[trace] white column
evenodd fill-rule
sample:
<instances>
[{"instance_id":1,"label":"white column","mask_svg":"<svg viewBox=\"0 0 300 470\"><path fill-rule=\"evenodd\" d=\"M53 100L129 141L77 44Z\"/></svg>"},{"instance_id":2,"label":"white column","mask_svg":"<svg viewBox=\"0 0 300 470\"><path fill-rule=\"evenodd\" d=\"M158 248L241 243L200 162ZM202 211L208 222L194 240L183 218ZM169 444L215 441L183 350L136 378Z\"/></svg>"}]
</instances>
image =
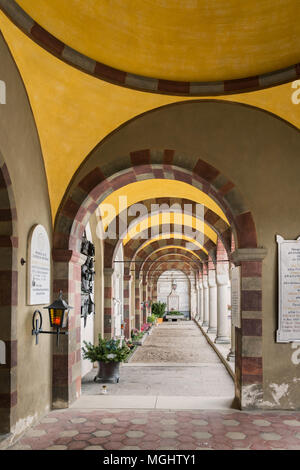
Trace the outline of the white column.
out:
<instances>
[{"instance_id":1,"label":"white column","mask_svg":"<svg viewBox=\"0 0 300 470\"><path fill-rule=\"evenodd\" d=\"M196 308L195 315L192 317L196 320L198 320L199 314L199 288L197 282L196 285L195 289L196 293Z\"/></svg>"},{"instance_id":2,"label":"white column","mask_svg":"<svg viewBox=\"0 0 300 470\"><path fill-rule=\"evenodd\" d=\"M208 284L207 275L203 275L203 279L204 295L204 308L203 321L202 326L204 327L208 327L209 325L209 291Z\"/></svg>"},{"instance_id":3,"label":"white column","mask_svg":"<svg viewBox=\"0 0 300 470\"><path fill-rule=\"evenodd\" d=\"M201 279L199 282L199 320L198 320L201 325L203 321L204 311L204 292L203 283Z\"/></svg>"},{"instance_id":4,"label":"white column","mask_svg":"<svg viewBox=\"0 0 300 470\"><path fill-rule=\"evenodd\" d=\"M217 343L229 344L230 340L228 332L228 281L229 279L228 274L216 274L217 286L217 335L215 341Z\"/></svg>"},{"instance_id":5,"label":"white column","mask_svg":"<svg viewBox=\"0 0 300 470\"><path fill-rule=\"evenodd\" d=\"M208 276L209 296L209 327L207 332L210 333L217 333L217 290L216 277L216 273L214 269L210 269L208 272Z\"/></svg>"}]
</instances>

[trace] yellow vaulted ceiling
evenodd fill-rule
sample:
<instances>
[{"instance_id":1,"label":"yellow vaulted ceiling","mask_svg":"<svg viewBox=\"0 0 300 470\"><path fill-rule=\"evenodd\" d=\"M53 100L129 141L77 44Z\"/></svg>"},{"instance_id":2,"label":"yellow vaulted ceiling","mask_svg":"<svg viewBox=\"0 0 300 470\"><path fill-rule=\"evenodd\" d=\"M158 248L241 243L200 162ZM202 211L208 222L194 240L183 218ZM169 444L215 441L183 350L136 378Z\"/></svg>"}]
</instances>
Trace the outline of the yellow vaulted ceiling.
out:
<instances>
[{"instance_id":1,"label":"yellow vaulted ceiling","mask_svg":"<svg viewBox=\"0 0 300 470\"><path fill-rule=\"evenodd\" d=\"M165 233L154 237L149 240L143 244L141 246L137 252L136 254L142 249L156 241L159 241L165 239L178 239L183 240L187 242L187 247L196 246L201 250L205 252L208 256L208 251L195 239L189 237L181 233ZM193 252L195 251L194 249Z\"/></svg>"},{"instance_id":2,"label":"yellow vaulted ceiling","mask_svg":"<svg viewBox=\"0 0 300 470\"><path fill-rule=\"evenodd\" d=\"M202 210L204 206L214 212L229 225L227 217L215 201L205 193L197 188L184 182L165 179L156 179L156 184L153 186L153 180L149 179L129 184L113 192L106 197L99 207L103 225L104 232L112 221L119 213L133 205L148 199L170 197L185 199L195 202L199 205L199 209ZM187 221L190 217L185 213L183 207L183 213L176 215ZM169 212L167 217L170 217Z\"/></svg>"},{"instance_id":3,"label":"yellow vaulted ceiling","mask_svg":"<svg viewBox=\"0 0 300 470\"><path fill-rule=\"evenodd\" d=\"M300 24L298 16L299 0L253 0L249 1L233 0L86 0L17 0L18 4L34 19L49 32L73 48L90 57L111 66L125 71L152 77L176 80L197 81L233 79L269 72L297 63L300 56Z\"/></svg>"},{"instance_id":4,"label":"yellow vaulted ceiling","mask_svg":"<svg viewBox=\"0 0 300 470\"><path fill-rule=\"evenodd\" d=\"M45 164L53 219L69 183L79 166L93 148L106 136L122 124L136 116L154 108L178 101L183 101L189 98L146 93L116 86L92 77L66 64L47 52L25 35L0 11L0 27L18 67L26 87L39 133ZM257 106L274 113L300 128L300 105L293 104L291 100L292 89L290 83L277 87L250 93L226 96L218 98ZM36 15L40 10L39 4L46 10L56 3L63 8L75 2L71 0L55 2L51 1L33 1L21 2L23 7L35 7ZM77 8L82 8L90 2L76 1ZM192 4L190 0L177 2L178 9L183 4ZM290 1L286 0L282 4L289 10ZM289 49L294 50L298 44L296 40ZM247 60L257 61L255 57L250 54ZM84 36L90 32L86 27ZM139 4L149 3L143 0ZM253 2L247 2L248 8ZM190 29L185 26L188 35ZM231 47L238 47L237 42ZM279 2L272 1L273 6ZM261 0L262 6L267 3ZM295 10L295 20L298 15ZM292 19L290 25L294 25ZM278 51L279 57L281 47Z\"/></svg>"},{"instance_id":5,"label":"yellow vaulted ceiling","mask_svg":"<svg viewBox=\"0 0 300 470\"><path fill-rule=\"evenodd\" d=\"M123 245L126 245L131 239L139 237L146 229L156 227L160 231L162 231L162 227L158 227L164 224L168 228L164 227L163 228L164 233L167 229L169 234L170 229L170 223L180 227L183 233L185 232L187 227L196 231L194 235L195 239L199 241L199 237L203 240L205 235L209 238L216 244L217 242L217 234L204 222L190 215L184 215L176 213L171 213L162 213L150 216L140 222L137 222L133 227L129 229L126 236L123 240Z\"/></svg>"}]
</instances>

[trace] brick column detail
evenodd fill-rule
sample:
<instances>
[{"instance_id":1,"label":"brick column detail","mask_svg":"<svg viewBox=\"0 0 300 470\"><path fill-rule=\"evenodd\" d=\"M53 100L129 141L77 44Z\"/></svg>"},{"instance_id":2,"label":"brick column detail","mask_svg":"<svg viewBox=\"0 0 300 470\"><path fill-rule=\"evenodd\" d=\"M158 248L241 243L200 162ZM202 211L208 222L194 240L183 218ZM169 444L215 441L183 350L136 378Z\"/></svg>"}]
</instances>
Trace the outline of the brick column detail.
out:
<instances>
[{"instance_id":1,"label":"brick column detail","mask_svg":"<svg viewBox=\"0 0 300 470\"><path fill-rule=\"evenodd\" d=\"M231 259L234 264L241 267L241 328L235 328L236 338L236 396L239 402L241 409L259 408L263 400L263 368L262 345L262 263L268 251L263 248L245 248L243 249L238 249L231 254Z\"/></svg>"}]
</instances>

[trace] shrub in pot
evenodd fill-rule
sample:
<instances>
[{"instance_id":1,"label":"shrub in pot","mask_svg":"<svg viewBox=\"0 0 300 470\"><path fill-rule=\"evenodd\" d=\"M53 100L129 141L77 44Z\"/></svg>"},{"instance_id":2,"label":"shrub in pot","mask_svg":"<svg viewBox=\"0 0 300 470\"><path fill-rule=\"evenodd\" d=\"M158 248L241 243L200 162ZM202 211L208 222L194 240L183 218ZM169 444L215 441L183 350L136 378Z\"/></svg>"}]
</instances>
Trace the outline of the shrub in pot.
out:
<instances>
[{"instance_id":1,"label":"shrub in pot","mask_svg":"<svg viewBox=\"0 0 300 470\"><path fill-rule=\"evenodd\" d=\"M153 316L154 315L158 318L163 318L164 315L166 310L166 303L160 302L160 301L152 304L151 312Z\"/></svg>"},{"instance_id":2,"label":"shrub in pot","mask_svg":"<svg viewBox=\"0 0 300 470\"><path fill-rule=\"evenodd\" d=\"M131 349L121 340L110 339L105 341L99 334L98 341L98 345L93 345L92 343L84 341L84 347L82 348L83 354L83 358L91 361L92 362L98 362L99 369L94 381L98 379L104 382L111 382L115 383L119 382L120 375L119 371L120 363L125 361Z\"/></svg>"}]
</instances>

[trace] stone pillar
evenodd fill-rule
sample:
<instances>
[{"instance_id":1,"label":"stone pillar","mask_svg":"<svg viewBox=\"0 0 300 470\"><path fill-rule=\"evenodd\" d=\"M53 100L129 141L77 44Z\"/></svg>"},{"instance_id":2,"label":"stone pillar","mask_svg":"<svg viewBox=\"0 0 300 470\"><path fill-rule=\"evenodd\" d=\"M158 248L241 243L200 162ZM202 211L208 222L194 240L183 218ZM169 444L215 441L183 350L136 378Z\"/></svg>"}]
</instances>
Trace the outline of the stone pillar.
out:
<instances>
[{"instance_id":1,"label":"stone pillar","mask_svg":"<svg viewBox=\"0 0 300 470\"><path fill-rule=\"evenodd\" d=\"M229 344L230 342L228 323L228 293L229 271L229 264L228 255L222 242L219 237L217 242L216 265L217 294L217 335L214 343Z\"/></svg>"},{"instance_id":2,"label":"stone pillar","mask_svg":"<svg viewBox=\"0 0 300 470\"><path fill-rule=\"evenodd\" d=\"M125 268L124 277L124 282L123 286L124 292L124 321L125 325L124 330L124 334L125 338L130 338L130 329L131 331L130 324L130 294L131 288L130 290L131 276L128 269L129 268Z\"/></svg>"},{"instance_id":3,"label":"stone pillar","mask_svg":"<svg viewBox=\"0 0 300 470\"><path fill-rule=\"evenodd\" d=\"M139 280L139 278L136 278L135 285L135 328L139 330L140 330L141 326L141 292L140 285L142 281Z\"/></svg>"},{"instance_id":4,"label":"stone pillar","mask_svg":"<svg viewBox=\"0 0 300 470\"><path fill-rule=\"evenodd\" d=\"M131 275L130 288L130 333L133 328L135 328L135 283L136 285L135 275L133 274Z\"/></svg>"},{"instance_id":5,"label":"stone pillar","mask_svg":"<svg viewBox=\"0 0 300 470\"><path fill-rule=\"evenodd\" d=\"M200 295L199 304L199 324L201 324L202 326L204 314L204 292L203 281L204 280L200 279L199 284L199 297Z\"/></svg>"},{"instance_id":6,"label":"stone pillar","mask_svg":"<svg viewBox=\"0 0 300 470\"><path fill-rule=\"evenodd\" d=\"M155 280L153 286L152 293L153 291L153 302L157 302L157 280Z\"/></svg>"},{"instance_id":7,"label":"stone pillar","mask_svg":"<svg viewBox=\"0 0 300 470\"><path fill-rule=\"evenodd\" d=\"M191 280L190 300L190 318L192 318L196 316L197 312L197 292L194 280Z\"/></svg>"},{"instance_id":8,"label":"stone pillar","mask_svg":"<svg viewBox=\"0 0 300 470\"><path fill-rule=\"evenodd\" d=\"M204 302L204 308L203 321L202 326L204 327L208 327L209 325L209 293L208 280L208 276L207 274L203 274Z\"/></svg>"},{"instance_id":9,"label":"stone pillar","mask_svg":"<svg viewBox=\"0 0 300 470\"><path fill-rule=\"evenodd\" d=\"M142 322L143 324L146 323L147 313L147 309L146 305L148 301L147 298L147 282L145 281L143 281L143 304L144 302L143 309L143 318Z\"/></svg>"},{"instance_id":10,"label":"stone pillar","mask_svg":"<svg viewBox=\"0 0 300 470\"><path fill-rule=\"evenodd\" d=\"M263 370L262 347L262 263L268 251L263 248L242 248L234 251L231 255L231 261L237 266L241 266L241 328L235 328L236 358L236 398L241 409L259 408L262 404L263 398Z\"/></svg>"},{"instance_id":11,"label":"stone pillar","mask_svg":"<svg viewBox=\"0 0 300 470\"><path fill-rule=\"evenodd\" d=\"M231 306L232 302L231 301L231 280L229 280L228 294L229 300L229 312L230 322L229 326L231 333L231 338L230 336L231 342L231 346L229 354L227 356L227 360L231 362L234 362L235 360L235 327L233 322Z\"/></svg>"},{"instance_id":12,"label":"stone pillar","mask_svg":"<svg viewBox=\"0 0 300 470\"><path fill-rule=\"evenodd\" d=\"M209 264L208 278L209 294L209 327L207 331L207 333L209 333L213 334L217 333L217 293L216 274L213 263L211 261Z\"/></svg>"},{"instance_id":13,"label":"stone pillar","mask_svg":"<svg viewBox=\"0 0 300 470\"><path fill-rule=\"evenodd\" d=\"M104 337L107 339L111 338L114 330L113 319L113 277L114 269L105 267L104 270Z\"/></svg>"},{"instance_id":14,"label":"stone pillar","mask_svg":"<svg viewBox=\"0 0 300 470\"><path fill-rule=\"evenodd\" d=\"M147 299L148 305L147 309L146 322L148 317L149 316L151 315L151 311L152 295L152 282L151 284L148 280L147 287Z\"/></svg>"},{"instance_id":15,"label":"stone pillar","mask_svg":"<svg viewBox=\"0 0 300 470\"><path fill-rule=\"evenodd\" d=\"M199 320L200 302L200 293L199 286L199 282L197 279L196 284L196 312L194 316L194 318L197 322Z\"/></svg>"},{"instance_id":16,"label":"stone pillar","mask_svg":"<svg viewBox=\"0 0 300 470\"><path fill-rule=\"evenodd\" d=\"M225 274L218 274L218 272L216 276L217 284L217 335L214 343L229 344L230 342L228 331L228 274L224 273Z\"/></svg>"},{"instance_id":17,"label":"stone pillar","mask_svg":"<svg viewBox=\"0 0 300 470\"><path fill-rule=\"evenodd\" d=\"M2 291L0 297L0 322L1 326L0 333L0 337L4 344L2 342L2 349L4 346L4 363L0 363L0 435L9 433L17 421L17 403L18 399L17 394L17 351L18 353L17 342L18 282L17 260L18 250L18 238L10 236L0 236L0 275Z\"/></svg>"},{"instance_id":18,"label":"stone pillar","mask_svg":"<svg viewBox=\"0 0 300 470\"><path fill-rule=\"evenodd\" d=\"M52 253L54 262L53 267L53 299L57 299L61 289L63 292L63 298L74 308L70 310L67 329L69 336L61 335L58 348L56 344L56 338L53 338L52 379L52 407L55 409L66 408L76 399L80 396L81 390L81 276L80 253L74 250L55 249Z\"/></svg>"}]
</instances>

